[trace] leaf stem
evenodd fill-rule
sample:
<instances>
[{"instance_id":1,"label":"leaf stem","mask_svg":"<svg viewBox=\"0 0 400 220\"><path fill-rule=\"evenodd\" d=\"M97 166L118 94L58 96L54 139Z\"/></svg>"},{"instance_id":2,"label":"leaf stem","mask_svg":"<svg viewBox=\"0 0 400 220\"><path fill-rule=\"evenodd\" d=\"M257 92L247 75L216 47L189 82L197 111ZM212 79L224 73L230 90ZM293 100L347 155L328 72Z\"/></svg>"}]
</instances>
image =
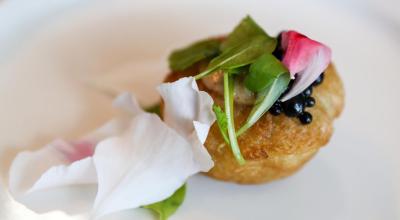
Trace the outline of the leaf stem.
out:
<instances>
[{"instance_id":1,"label":"leaf stem","mask_svg":"<svg viewBox=\"0 0 400 220\"><path fill-rule=\"evenodd\" d=\"M208 69L202 72L201 72L195 76L194 75L195 80L198 80L208 75L216 69L214 68L210 68L212 69Z\"/></svg>"},{"instance_id":2,"label":"leaf stem","mask_svg":"<svg viewBox=\"0 0 400 220\"><path fill-rule=\"evenodd\" d=\"M242 165L246 162L242 155L237 141L236 133L234 123L233 107L234 109L233 100L233 94L234 90L233 77L228 74L224 74L224 97L225 111L227 120L228 134L231 148L234 156L240 165Z\"/></svg>"}]
</instances>

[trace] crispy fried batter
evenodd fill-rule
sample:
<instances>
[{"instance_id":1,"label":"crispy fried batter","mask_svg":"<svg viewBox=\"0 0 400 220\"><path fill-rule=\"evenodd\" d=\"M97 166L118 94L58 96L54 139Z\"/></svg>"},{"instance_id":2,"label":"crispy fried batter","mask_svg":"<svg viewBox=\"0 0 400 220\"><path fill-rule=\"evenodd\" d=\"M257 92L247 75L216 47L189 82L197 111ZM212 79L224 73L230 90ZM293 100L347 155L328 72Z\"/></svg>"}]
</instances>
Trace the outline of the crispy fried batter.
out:
<instances>
[{"instance_id":1,"label":"crispy fried batter","mask_svg":"<svg viewBox=\"0 0 400 220\"><path fill-rule=\"evenodd\" d=\"M238 138L238 140L242 153L246 160L246 164L241 166L237 162L233 156L230 147L226 145L221 135L216 123L212 126L207 138L205 145L216 164L207 175L222 180L235 182L243 184L254 184L267 182L289 176L299 169L316 154L320 147L328 143L333 131L333 120L340 115L344 105L344 91L342 83L332 63L325 72L325 78L323 83L319 86L314 88L313 96L316 100L316 106L307 109L313 116L313 120L311 124L307 125L302 125L297 118L291 118L282 114L278 116L273 116L269 113L264 115L256 124ZM237 129L244 123L252 107L253 106L239 105L235 104L235 122ZM166 81L171 82L185 76L195 75L200 70L202 63L182 72L175 72L168 75ZM197 81L200 89L208 92L212 97L217 105L223 106L223 97L220 95L206 88L201 81Z\"/></svg>"}]
</instances>

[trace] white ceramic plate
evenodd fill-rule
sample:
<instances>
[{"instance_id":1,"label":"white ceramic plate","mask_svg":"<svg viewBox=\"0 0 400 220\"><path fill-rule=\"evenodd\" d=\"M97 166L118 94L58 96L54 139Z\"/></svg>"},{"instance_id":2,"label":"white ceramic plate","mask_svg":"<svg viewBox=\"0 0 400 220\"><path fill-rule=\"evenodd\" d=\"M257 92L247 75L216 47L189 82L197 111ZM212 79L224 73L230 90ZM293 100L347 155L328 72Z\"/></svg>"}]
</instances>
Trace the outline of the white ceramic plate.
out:
<instances>
[{"instance_id":1,"label":"white ceramic plate","mask_svg":"<svg viewBox=\"0 0 400 220\"><path fill-rule=\"evenodd\" d=\"M400 219L400 146L398 137L400 129L400 85L399 63L400 59L400 23L396 16L381 13L391 11L387 4L381 11L377 4L342 1L331 3L324 1L217 1L151 1L138 3L133 1L52 1L46 0L32 1L14 0L3 3L0 8L0 170L5 181L10 161L18 150L36 148L56 137L73 138L85 133L107 120L113 114L110 105L112 95L124 90L131 90L138 95L143 104L149 104L158 98L153 88L163 77L167 71L166 56L171 49L208 36L228 33L244 15L250 14L272 35L284 29L296 29L331 46L334 53L334 61L344 81L346 89L346 107L342 116L335 124L336 131L330 143L302 170L292 177L266 185L244 186L221 182L202 176L191 177L186 202L171 219L212 220L268 219L347 220ZM0 182L0 219L14 220L37 219L87 219L86 215L72 217L59 212L38 215L15 202L8 195L5 182ZM150 214L145 211L137 216L126 210L107 219L152 219Z\"/></svg>"}]
</instances>

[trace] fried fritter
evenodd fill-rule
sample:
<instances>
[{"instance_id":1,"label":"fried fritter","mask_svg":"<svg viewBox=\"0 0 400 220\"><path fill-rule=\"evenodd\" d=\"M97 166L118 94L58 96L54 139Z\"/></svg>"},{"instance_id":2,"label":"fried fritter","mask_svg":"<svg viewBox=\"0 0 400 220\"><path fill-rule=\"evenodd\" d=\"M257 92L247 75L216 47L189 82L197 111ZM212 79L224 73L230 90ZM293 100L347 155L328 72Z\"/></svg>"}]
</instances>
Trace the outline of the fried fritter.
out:
<instances>
[{"instance_id":1,"label":"fried fritter","mask_svg":"<svg viewBox=\"0 0 400 220\"><path fill-rule=\"evenodd\" d=\"M217 124L215 123L211 128L206 141L205 146L215 162L215 166L206 174L211 177L226 181L230 181L242 184L252 184L263 183L289 176L298 170L317 153L320 148L328 143L333 131L333 122L335 118L339 116L344 106L344 90L343 85L334 67L331 63L325 72L325 78L322 84L314 88L313 96L316 100L316 104L314 107L307 109L313 116L313 120L310 124L306 125L301 124L297 118L288 117L283 114L278 116L274 116L268 113L262 117L248 130L237 139L242 153L246 161L245 165L239 165L232 153L230 148L224 141L221 135ZM244 123L253 106L235 104L234 118L237 129ZM185 76L192 76L198 73L204 64L198 64L182 72L174 72L168 75L165 81L171 82ZM208 89L199 79L198 84L200 89L209 93L212 97L216 105L223 106L223 98L220 94Z\"/></svg>"}]
</instances>

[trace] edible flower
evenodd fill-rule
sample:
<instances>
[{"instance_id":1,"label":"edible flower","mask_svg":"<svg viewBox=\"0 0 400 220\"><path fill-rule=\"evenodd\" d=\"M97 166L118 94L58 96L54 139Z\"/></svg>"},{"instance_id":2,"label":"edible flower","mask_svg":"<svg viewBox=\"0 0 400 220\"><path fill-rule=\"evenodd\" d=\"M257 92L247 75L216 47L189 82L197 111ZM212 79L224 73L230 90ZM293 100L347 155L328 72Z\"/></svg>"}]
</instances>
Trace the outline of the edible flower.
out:
<instances>
[{"instance_id":1,"label":"edible flower","mask_svg":"<svg viewBox=\"0 0 400 220\"><path fill-rule=\"evenodd\" d=\"M326 69L330 62L331 58L331 51L329 47L319 42L313 40L295 31L287 31L282 33L281 40L281 46L284 52L282 63L288 68L292 79L295 79L293 86L289 92L282 97L281 101L286 101L299 94L314 82L322 72Z\"/></svg>"},{"instance_id":2,"label":"edible flower","mask_svg":"<svg viewBox=\"0 0 400 220\"><path fill-rule=\"evenodd\" d=\"M164 101L164 122L155 114L148 113L142 110L133 96L127 93L121 95L114 101L114 106L121 110L121 114L90 134L76 141L55 140L43 148L36 151L26 151L17 155L10 168L9 185L10 190L15 199L35 211L40 213L55 210L62 210L70 214L90 211L94 219L119 211L148 206L166 199L179 190L189 177L199 172L205 172L213 167L213 161L203 145L209 130L215 119L212 109L213 100L207 93L199 91L196 82L193 77L186 77L172 83L165 83L159 86L158 90Z\"/></svg>"}]
</instances>

